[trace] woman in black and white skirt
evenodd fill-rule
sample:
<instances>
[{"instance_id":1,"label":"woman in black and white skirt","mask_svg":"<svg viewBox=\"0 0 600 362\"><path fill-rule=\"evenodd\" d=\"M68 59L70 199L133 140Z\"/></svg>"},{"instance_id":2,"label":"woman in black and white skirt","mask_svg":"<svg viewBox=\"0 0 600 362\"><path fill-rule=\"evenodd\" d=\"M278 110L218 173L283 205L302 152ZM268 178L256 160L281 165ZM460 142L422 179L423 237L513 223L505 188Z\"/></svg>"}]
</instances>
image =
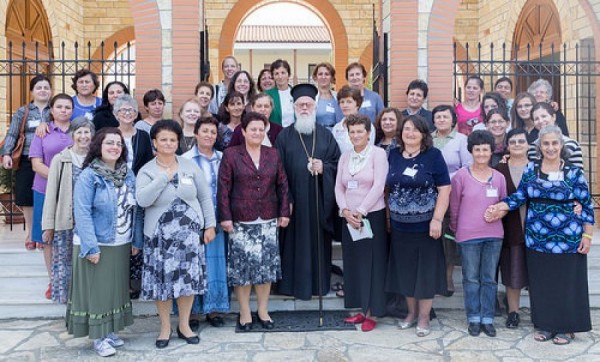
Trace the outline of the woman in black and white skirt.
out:
<instances>
[{"instance_id":1,"label":"woman in black and white skirt","mask_svg":"<svg viewBox=\"0 0 600 362\"><path fill-rule=\"evenodd\" d=\"M277 227L286 227L289 222L290 211L288 199L288 185L282 162L276 149L261 145L265 135L265 128L268 122L265 116L251 111L243 117L241 128L246 143L225 149L219 171L219 179L217 200L222 229L230 234L228 257L228 273L229 285L233 285L241 308L237 327L243 331L251 330L252 322L249 301L252 286L254 284L258 300L258 319L264 329L271 329L275 326L268 313L268 301L271 284L281 278L281 266L277 234Z\"/></svg>"},{"instance_id":2,"label":"woman in black and white skirt","mask_svg":"<svg viewBox=\"0 0 600 362\"><path fill-rule=\"evenodd\" d=\"M199 344L199 337L193 333L189 326L189 319L194 296L203 293L206 289L206 272L204 246L215 238L216 221L210 188L200 170L193 161L175 155L182 135L182 128L173 120L161 120L153 125L150 131L150 136L156 150L156 158L148 163L139 171L137 179L137 196L140 206L145 207L144 232L144 263L142 275L142 300L155 300L161 323L161 330L156 342L156 348L164 348L168 345L171 333L170 314L173 298L177 302L179 313L178 337L185 340L189 344Z\"/></svg>"}]
</instances>

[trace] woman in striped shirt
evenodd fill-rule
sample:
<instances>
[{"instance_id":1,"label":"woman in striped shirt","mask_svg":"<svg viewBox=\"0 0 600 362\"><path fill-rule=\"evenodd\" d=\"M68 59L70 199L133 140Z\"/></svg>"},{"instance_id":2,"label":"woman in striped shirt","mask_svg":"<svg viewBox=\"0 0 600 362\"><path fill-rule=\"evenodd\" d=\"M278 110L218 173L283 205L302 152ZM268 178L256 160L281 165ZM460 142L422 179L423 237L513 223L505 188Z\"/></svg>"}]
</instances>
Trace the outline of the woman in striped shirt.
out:
<instances>
[{"instance_id":1,"label":"woman in striped shirt","mask_svg":"<svg viewBox=\"0 0 600 362\"><path fill-rule=\"evenodd\" d=\"M533 119L535 128L539 130L545 127L555 125L556 119L556 113L550 104L543 102L537 102L531 110L531 118ZM568 137L563 135L564 146L563 151L566 155L564 159L568 162L583 169L583 157L581 148L577 141ZM529 146L528 155L529 161L540 160L540 154L536 146L539 142L539 139Z\"/></svg>"}]
</instances>

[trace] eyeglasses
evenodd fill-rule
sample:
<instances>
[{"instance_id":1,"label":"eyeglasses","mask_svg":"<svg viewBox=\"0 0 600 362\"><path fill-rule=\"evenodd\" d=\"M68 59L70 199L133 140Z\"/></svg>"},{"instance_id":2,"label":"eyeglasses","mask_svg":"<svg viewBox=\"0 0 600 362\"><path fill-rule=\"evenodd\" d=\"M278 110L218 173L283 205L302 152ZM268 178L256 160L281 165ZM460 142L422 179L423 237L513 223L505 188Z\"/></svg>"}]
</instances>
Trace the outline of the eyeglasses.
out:
<instances>
[{"instance_id":1,"label":"eyeglasses","mask_svg":"<svg viewBox=\"0 0 600 362\"><path fill-rule=\"evenodd\" d=\"M533 106L533 104L529 103L525 103L527 104L520 104L515 107L518 109L525 109L532 108Z\"/></svg>"},{"instance_id":2,"label":"eyeglasses","mask_svg":"<svg viewBox=\"0 0 600 362\"><path fill-rule=\"evenodd\" d=\"M305 102L303 103L295 103L295 107L299 108L300 109L307 108L309 109L314 107L314 102Z\"/></svg>"},{"instance_id":3,"label":"eyeglasses","mask_svg":"<svg viewBox=\"0 0 600 362\"><path fill-rule=\"evenodd\" d=\"M120 142L110 141L106 141L101 144L108 146L116 146L120 148L124 147L122 146L124 145Z\"/></svg>"},{"instance_id":4,"label":"eyeglasses","mask_svg":"<svg viewBox=\"0 0 600 362\"><path fill-rule=\"evenodd\" d=\"M527 140L525 139L512 139L508 141L508 144L511 145L523 144L527 143Z\"/></svg>"},{"instance_id":5,"label":"eyeglasses","mask_svg":"<svg viewBox=\"0 0 600 362\"><path fill-rule=\"evenodd\" d=\"M134 109L132 108L122 108L118 110L118 113L125 114L127 114L132 115L137 113L138 112Z\"/></svg>"}]
</instances>

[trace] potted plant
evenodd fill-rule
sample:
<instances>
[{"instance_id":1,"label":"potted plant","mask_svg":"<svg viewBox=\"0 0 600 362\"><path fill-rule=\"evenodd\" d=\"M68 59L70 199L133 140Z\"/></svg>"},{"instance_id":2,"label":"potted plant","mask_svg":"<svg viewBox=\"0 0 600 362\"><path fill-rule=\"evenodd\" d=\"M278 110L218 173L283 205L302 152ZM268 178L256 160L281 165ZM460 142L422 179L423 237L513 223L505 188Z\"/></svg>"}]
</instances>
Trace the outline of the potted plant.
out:
<instances>
[{"instance_id":1,"label":"potted plant","mask_svg":"<svg viewBox=\"0 0 600 362\"><path fill-rule=\"evenodd\" d=\"M0 168L0 215L4 216L4 222L8 224L20 224L24 222L24 220L21 209L15 204L13 199L14 197L13 188L15 184L15 171L1 167Z\"/></svg>"}]
</instances>

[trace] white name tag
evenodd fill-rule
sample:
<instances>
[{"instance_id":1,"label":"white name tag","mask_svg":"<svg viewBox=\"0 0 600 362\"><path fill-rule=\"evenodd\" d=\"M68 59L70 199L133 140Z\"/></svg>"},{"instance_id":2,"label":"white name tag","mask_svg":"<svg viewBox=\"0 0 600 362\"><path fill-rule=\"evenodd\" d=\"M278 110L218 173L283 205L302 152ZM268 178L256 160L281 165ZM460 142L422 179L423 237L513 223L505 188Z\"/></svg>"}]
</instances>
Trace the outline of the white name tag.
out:
<instances>
[{"instance_id":1,"label":"white name tag","mask_svg":"<svg viewBox=\"0 0 600 362\"><path fill-rule=\"evenodd\" d=\"M192 185L193 181L193 177L191 176L182 176L181 180L181 184L184 185Z\"/></svg>"},{"instance_id":2,"label":"white name tag","mask_svg":"<svg viewBox=\"0 0 600 362\"><path fill-rule=\"evenodd\" d=\"M486 195L488 197L497 198L498 196L498 189L496 188L487 188Z\"/></svg>"},{"instance_id":3,"label":"white name tag","mask_svg":"<svg viewBox=\"0 0 600 362\"><path fill-rule=\"evenodd\" d=\"M372 106L371 102L369 101L371 100L367 100L363 101L363 102L361 106L361 108L367 108Z\"/></svg>"},{"instance_id":4,"label":"white name tag","mask_svg":"<svg viewBox=\"0 0 600 362\"><path fill-rule=\"evenodd\" d=\"M357 189L359 185L358 181L354 180L349 180L347 186L348 189Z\"/></svg>"},{"instance_id":5,"label":"white name tag","mask_svg":"<svg viewBox=\"0 0 600 362\"><path fill-rule=\"evenodd\" d=\"M39 120L29 120L27 123L28 127L32 128L35 127L39 126L41 122L41 120L37 119Z\"/></svg>"},{"instance_id":6,"label":"white name tag","mask_svg":"<svg viewBox=\"0 0 600 362\"><path fill-rule=\"evenodd\" d=\"M413 168L408 167L404 170L403 175L411 177L413 177L417 174L418 170Z\"/></svg>"},{"instance_id":7,"label":"white name tag","mask_svg":"<svg viewBox=\"0 0 600 362\"><path fill-rule=\"evenodd\" d=\"M548 175L548 180L551 181L563 181L564 179L564 173L561 171L557 171L559 172L549 172Z\"/></svg>"},{"instance_id":8,"label":"white name tag","mask_svg":"<svg viewBox=\"0 0 600 362\"><path fill-rule=\"evenodd\" d=\"M326 112L329 113L335 113L335 108L329 104L326 107Z\"/></svg>"}]
</instances>

